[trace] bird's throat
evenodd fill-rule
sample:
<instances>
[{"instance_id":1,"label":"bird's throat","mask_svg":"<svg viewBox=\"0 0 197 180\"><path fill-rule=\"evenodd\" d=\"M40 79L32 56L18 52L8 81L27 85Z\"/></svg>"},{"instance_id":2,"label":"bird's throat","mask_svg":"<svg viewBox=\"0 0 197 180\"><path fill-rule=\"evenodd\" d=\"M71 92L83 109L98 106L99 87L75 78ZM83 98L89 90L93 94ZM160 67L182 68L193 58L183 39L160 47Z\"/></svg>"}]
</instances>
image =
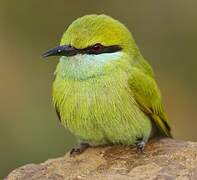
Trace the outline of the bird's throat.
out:
<instances>
[{"instance_id":1,"label":"bird's throat","mask_svg":"<svg viewBox=\"0 0 197 180\"><path fill-rule=\"evenodd\" d=\"M58 65L56 71L56 73L64 78L70 79L74 79L83 80L96 77L106 75L113 68L116 63L116 62L120 61L122 56L123 52L115 52L113 53L105 53L97 55L85 54L82 55L80 54L70 57L61 57Z\"/></svg>"}]
</instances>

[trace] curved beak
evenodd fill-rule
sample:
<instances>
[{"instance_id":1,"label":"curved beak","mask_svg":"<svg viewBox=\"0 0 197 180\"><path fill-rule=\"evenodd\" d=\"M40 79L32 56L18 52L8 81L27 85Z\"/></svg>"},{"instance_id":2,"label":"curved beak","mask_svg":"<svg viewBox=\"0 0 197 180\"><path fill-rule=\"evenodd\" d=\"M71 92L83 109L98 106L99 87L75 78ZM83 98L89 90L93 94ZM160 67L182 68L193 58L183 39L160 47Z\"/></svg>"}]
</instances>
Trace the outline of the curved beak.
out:
<instances>
[{"instance_id":1,"label":"curved beak","mask_svg":"<svg viewBox=\"0 0 197 180\"><path fill-rule=\"evenodd\" d=\"M63 45L56 47L47 51L43 54L42 55L43 59L44 58L51 56L72 56L77 54L78 52L78 50L71 46L67 45Z\"/></svg>"}]
</instances>

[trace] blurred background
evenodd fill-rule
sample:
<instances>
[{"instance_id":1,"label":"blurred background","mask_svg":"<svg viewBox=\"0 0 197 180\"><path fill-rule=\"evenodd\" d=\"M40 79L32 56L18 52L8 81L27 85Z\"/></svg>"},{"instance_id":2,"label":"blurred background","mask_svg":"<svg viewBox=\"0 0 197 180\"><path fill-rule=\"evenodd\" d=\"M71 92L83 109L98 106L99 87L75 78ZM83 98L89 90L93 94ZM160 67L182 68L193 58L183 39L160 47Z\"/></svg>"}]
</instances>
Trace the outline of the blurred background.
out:
<instances>
[{"instance_id":1,"label":"blurred background","mask_svg":"<svg viewBox=\"0 0 197 180\"><path fill-rule=\"evenodd\" d=\"M29 163L39 163L48 159L64 155L68 150L76 144L76 139L68 132L63 128L59 122L51 103L51 87L53 79L53 74L55 67L58 62L58 58L50 58L44 61L40 55L46 50L59 44L61 36L65 29L73 20L82 15L94 13L104 13L110 15L124 23L132 32L139 47L142 53L149 61L153 67L162 92L166 110L171 120L174 137L178 139L197 141L197 113L196 109L197 103L197 34L197 1L193 0L167 0L163 1L153 0L128 0L116 1L110 0L106 1L86 0L81 1L73 0L44 1L36 0L30 0L6 1L0 0L0 179L5 176L12 170L22 165Z\"/></svg>"}]
</instances>

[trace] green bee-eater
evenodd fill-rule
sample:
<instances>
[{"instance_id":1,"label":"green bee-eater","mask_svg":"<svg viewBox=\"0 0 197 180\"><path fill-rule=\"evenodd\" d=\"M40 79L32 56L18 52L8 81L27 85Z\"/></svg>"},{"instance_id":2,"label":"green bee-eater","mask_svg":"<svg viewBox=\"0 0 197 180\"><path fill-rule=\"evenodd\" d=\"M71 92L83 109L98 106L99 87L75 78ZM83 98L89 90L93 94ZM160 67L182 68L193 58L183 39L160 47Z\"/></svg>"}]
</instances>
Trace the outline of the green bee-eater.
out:
<instances>
[{"instance_id":1,"label":"green bee-eater","mask_svg":"<svg viewBox=\"0 0 197 180\"><path fill-rule=\"evenodd\" d=\"M161 135L171 137L169 121L163 108L160 91L155 80L154 74L151 67L141 54L129 30L120 22L106 15L86 15L74 21L64 33L59 46L46 52L43 57L52 56L60 56L60 60L55 72L55 79L53 85L53 101L54 105L62 124L81 140L81 145L79 149L75 149L71 152L81 152L90 145L92 146L110 144L137 145L137 148L142 151L149 138L156 135Z\"/></svg>"}]
</instances>

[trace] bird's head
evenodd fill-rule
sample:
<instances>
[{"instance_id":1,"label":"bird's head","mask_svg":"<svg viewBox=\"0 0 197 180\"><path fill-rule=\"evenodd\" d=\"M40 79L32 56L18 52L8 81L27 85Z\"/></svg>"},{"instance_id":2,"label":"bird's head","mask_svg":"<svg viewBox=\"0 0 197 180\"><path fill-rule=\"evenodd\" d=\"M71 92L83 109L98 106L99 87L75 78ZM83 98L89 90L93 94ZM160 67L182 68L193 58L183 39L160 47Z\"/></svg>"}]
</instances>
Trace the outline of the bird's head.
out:
<instances>
[{"instance_id":1,"label":"bird's head","mask_svg":"<svg viewBox=\"0 0 197 180\"><path fill-rule=\"evenodd\" d=\"M74 74L80 77L82 73L85 76L90 76L102 73L102 68L109 64L122 59L121 57L126 56L131 58L137 54L138 50L133 38L131 34L127 28L123 24L116 20L106 15L86 15L74 21L67 29L63 35L61 42L59 46L50 50L43 54L44 57L53 56L61 56L60 61L61 67L60 69L71 75Z\"/></svg>"}]
</instances>

